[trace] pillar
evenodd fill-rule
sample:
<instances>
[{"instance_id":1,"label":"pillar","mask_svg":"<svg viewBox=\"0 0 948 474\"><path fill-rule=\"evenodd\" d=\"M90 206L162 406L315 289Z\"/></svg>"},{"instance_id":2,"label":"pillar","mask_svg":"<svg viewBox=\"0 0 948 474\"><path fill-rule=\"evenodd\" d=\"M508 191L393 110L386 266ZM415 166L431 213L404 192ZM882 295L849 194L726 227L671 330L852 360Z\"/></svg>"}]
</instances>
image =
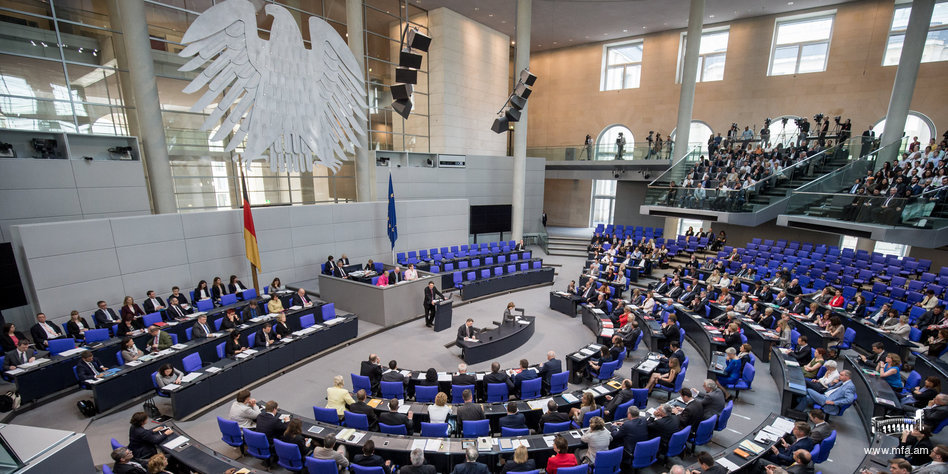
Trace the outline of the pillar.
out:
<instances>
[{"instance_id":1,"label":"pillar","mask_svg":"<svg viewBox=\"0 0 948 474\"><path fill-rule=\"evenodd\" d=\"M177 209L163 121L161 113L153 60L144 7L144 0L126 0L121 2L116 2L131 82L131 90L135 105L139 128L143 132L140 137L144 155L143 159L148 175L148 181L154 213L176 213Z\"/></svg>"},{"instance_id":2,"label":"pillar","mask_svg":"<svg viewBox=\"0 0 948 474\"><path fill-rule=\"evenodd\" d=\"M519 241L523 237L526 177L526 155L528 120L528 108L526 104L521 111L520 121L515 124L513 140L513 178L511 239ZM517 0L515 63L514 76L515 80L519 78L520 71L529 66L530 56L530 35L532 8L532 0Z\"/></svg>"},{"instance_id":3,"label":"pillar","mask_svg":"<svg viewBox=\"0 0 948 474\"><path fill-rule=\"evenodd\" d=\"M691 0L687 37L683 67L675 140L673 151L674 157L673 163L687 156L694 100L698 61L702 31L705 0Z\"/></svg>"},{"instance_id":4,"label":"pillar","mask_svg":"<svg viewBox=\"0 0 948 474\"><path fill-rule=\"evenodd\" d=\"M368 136L369 132L368 121L368 110L365 110L366 120L364 124L366 132L364 136L358 137L355 146L355 162L356 196L358 202L376 201L376 195L374 183L374 163L370 164L368 148ZM364 46L363 5L362 0L346 0L346 24L348 35L348 45L356 61L361 67L368 88L368 70L365 59ZM364 92L367 100L367 88Z\"/></svg>"},{"instance_id":5,"label":"pillar","mask_svg":"<svg viewBox=\"0 0 948 474\"><path fill-rule=\"evenodd\" d=\"M901 139L904 132L905 124L915 86L922 55L924 50L934 5L934 0L913 0L911 11L886 116L885 128L881 137L880 145L885 146ZM886 147L879 155L875 163L877 168L881 168L883 163L897 158L900 146Z\"/></svg>"}]
</instances>

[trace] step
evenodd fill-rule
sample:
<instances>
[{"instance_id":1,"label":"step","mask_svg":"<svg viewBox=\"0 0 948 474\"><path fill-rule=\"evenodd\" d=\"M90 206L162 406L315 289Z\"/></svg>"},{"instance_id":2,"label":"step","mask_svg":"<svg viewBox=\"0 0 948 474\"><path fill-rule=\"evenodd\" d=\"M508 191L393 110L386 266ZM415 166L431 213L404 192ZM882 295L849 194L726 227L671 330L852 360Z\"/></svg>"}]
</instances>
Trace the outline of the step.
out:
<instances>
[{"instance_id":1,"label":"step","mask_svg":"<svg viewBox=\"0 0 948 474\"><path fill-rule=\"evenodd\" d=\"M548 245L548 250L552 252L553 251L564 251L578 253L582 253L584 256L588 254L587 248L580 248L564 246L554 245Z\"/></svg>"}]
</instances>

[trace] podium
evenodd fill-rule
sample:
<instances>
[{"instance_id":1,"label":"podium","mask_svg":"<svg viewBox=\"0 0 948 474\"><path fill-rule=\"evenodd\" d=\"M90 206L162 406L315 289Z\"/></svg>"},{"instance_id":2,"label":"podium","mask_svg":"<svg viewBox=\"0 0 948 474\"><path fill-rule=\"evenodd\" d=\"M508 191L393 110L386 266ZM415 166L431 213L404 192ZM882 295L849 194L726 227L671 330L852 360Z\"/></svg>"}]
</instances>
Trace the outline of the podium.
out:
<instances>
[{"instance_id":1,"label":"podium","mask_svg":"<svg viewBox=\"0 0 948 474\"><path fill-rule=\"evenodd\" d=\"M452 322L453 302L450 300L443 300L435 304L434 329L435 332L439 332L447 329L452 326Z\"/></svg>"}]
</instances>

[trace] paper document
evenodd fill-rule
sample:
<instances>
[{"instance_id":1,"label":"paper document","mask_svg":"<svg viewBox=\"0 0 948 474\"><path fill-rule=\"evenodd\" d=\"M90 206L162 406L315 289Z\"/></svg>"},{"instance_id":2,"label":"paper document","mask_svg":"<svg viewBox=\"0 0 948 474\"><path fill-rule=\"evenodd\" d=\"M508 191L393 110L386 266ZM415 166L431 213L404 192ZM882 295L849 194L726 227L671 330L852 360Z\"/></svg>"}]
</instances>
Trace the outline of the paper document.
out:
<instances>
[{"instance_id":1,"label":"paper document","mask_svg":"<svg viewBox=\"0 0 948 474\"><path fill-rule=\"evenodd\" d=\"M552 448L554 444L555 436L544 436L543 439L547 446Z\"/></svg>"},{"instance_id":2,"label":"paper document","mask_svg":"<svg viewBox=\"0 0 948 474\"><path fill-rule=\"evenodd\" d=\"M728 472L739 471L740 467L729 460L725 457L722 457L718 459L717 458L716 463L726 468Z\"/></svg>"},{"instance_id":3,"label":"paper document","mask_svg":"<svg viewBox=\"0 0 948 474\"><path fill-rule=\"evenodd\" d=\"M326 321L324 321L324 324L331 326L340 323L344 321L344 318L341 318L337 317Z\"/></svg>"},{"instance_id":4,"label":"paper document","mask_svg":"<svg viewBox=\"0 0 948 474\"><path fill-rule=\"evenodd\" d=\"M440 448L444 440L435 438L436 439L427 439L426 441L424 451L430 451L437 452Z\"/></svg>"},{"instance_id":5,"label":"paper document","mask_svg":"<svg viewBox=\"0 0 948 474\"><path fill-rule=\"evenodd\" d=\"M424 439L414 439L412 442L410 450L412 451L415 449L419 449L424 450L426 444L426 440Z\"/></svg>"},{"instance_id":6,"label":"paper document","mask_svg":"<svg viewBox=\"0 0 948 474\"><path fill-rule=\"evenodd\" d=\"M451 375L444 372L439 372L438 375L438 381L441 382L449 382L453 379Z\"/></svg>"},{"instance_id":7,"label":"paper document","mask_svg":"<svg viewBox=\"0 0 948 474\"><path fill-rule=\"evenodd\" d=\"M133 367L137 366L142 364L144 362L141 360L136 360L127 362L126 361L126 365Z\"/></svg>"},{"instance_id":8,"label":"paper document","mask_svg":"<svg viewBox=\"0 0 948 474\"><path fill-rule=\"evenodd\" d=\"M31 368L40 365L44 363L49 362L50 359L46 358L38 358L40 359L36 359L32 362L28 362L20 364L17 366L24 368Z\"/></svg>"},{"instance_id":9,"label":"paper document","mask_svg":"<svg viewBox=\"0 0 948 474\"><path fill-rule=\"evenodd\" d=\"M397 410L398 413L407 414L410 410L411 406L410 405L400 404L400 405Z\"/></svg>"},{"instance_id":10,"label":"paper document","mask_svg":"<svg viewBox=\"0 0 948 474\"><path fill-rule=\"evenodd\" d=\"M563 399L569 403L575 403L579 400L577 397L570 393L566 393L562 394Z\"/></svg>"},{"instance_id":11,"label":"paper document","mask_svg":"<svg viewBox=\"0 0 948 474\"><path fill-rule=\"evenodd\" d=\"M171 346L172 348L180 350L183 349L187 348L187 346L188 345L179 343L180 344L175 344Z\"/></svg>"},{"instance_id":12,"label":"paper document","mask_svg":"<svg viewBox=\"0 0 948 474\"><path fill-rule=\"evenodd\" d=\"M219 367L209 367L205 369L205 370L210 373L217 373L221 371L223 370Z\"/></svg>"},{"instance_id":13,"label":"paper document","mask_svg":"<svg viewBox=\"0 0 948 474\"><path fill-rule=\"evenodd\" d=\"M602 395L608 394L610 392L609 388L603 385L598 386L592 389Z\"/></svg>"},{"instance_id":14,"label":"paper document","mask_svg":"<svg viewBox=\"0 0 948 474\"><path fill-rule=\"evenodd\" d=\"M59 353L59 355L64 356L62 357L67 357L79 354L85 351L86 349L82 347L78 348L76 348Z\"/></svg>"},{"instance_id":15,"label":"paper document","mask_svg":"<svg viewBox=\"0 0 948 474\"><path fill-rule=\"evenodd\" d=\"M790 433L795 426L795 422L788 418L783 417L779 417L770 425L785 433Z\"/></svg>"},{"instance_id":16,"label":"paper document","mask_svg":"<svg viewBox=\"0 0 948 474\"><path fill-rule=\"evenodd\" d=\"M294 305L287 309L292 310L297 310L302 309L302 306L296 305Z\"/></svg>"},{"instance_id":17,"label":"paper document","mask_svg":"<svg viewBox=\"0 0 948 474\"><path fill-rule=\"evenodd\" d=\"M6 371L6 373L10 375L14 375L19 374L25 372L25 370L20 368L15 368L17 369L14 369Z\"/></svg>"},{"instance_id":18,"label":"paper document","mask_svg":"<svg viewBox=\"0 0 948 474\"><path fill-rule=\"evenodd\" d=\"M325 428L316 425L312 425L314 426L309 427L307 431L311 433L317 434L322 432Z\"/></svg>"},{"instance_id":19,"label":"paper document","mask_svg":"<svg viewBox=\"0 0 948 474\"><path fill-rule=\"evenodd\" d=\"M190 382L200 377L200 376L204 374L200 372L192 372L180 378L183 383Z\"/></svg>"},{"instance_id":20,"label":"paper document","mask_svg":"<svg viewBox=\"0 0 948 474\"><path fill-rule=\"evenodd\" d=\"M164 447L168 449L174 449L188 442L190 440L183 436L178 436L171 440L165 443Z\"/></svg>"},{"instance_id":21,"label":"paper document","mask_svg":"<svg viewBox=\"0 0 948 474\"><path fill-rule=\"evenodd\" d=\"M181 386L177 384L167 384L160 388L165 391L173 391L179 389Z\"/></svg>"}]
</instances>

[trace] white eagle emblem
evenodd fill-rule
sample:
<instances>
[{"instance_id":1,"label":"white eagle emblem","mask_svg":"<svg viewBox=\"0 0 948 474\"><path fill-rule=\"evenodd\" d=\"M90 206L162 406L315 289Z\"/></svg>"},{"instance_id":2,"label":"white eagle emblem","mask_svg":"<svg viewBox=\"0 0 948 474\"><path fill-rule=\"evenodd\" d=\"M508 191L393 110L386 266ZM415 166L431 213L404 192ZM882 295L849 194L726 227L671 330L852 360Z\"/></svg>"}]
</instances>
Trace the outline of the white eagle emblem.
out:
<instances>
[{"instance_id":1,"label":"white eagle emblem","mask_svg":"<svg viewBox=\"0 0 948 474\"><path fill-rule=\"evenodd\" d=\"M227 0L206 10L189 27L182 40L187 46L179 55L193 58L181 67L180 71L192 71L209 62L206 68L183 90L191 94L207 86L207 90L190 110L199 113L220 97L216 106L202 125L202 130L211 130L220 124L210 140L221 141L234 132L225 149L230 152L246 139L245 151L241 157L244 166L257 159L266 158L264 152L269 149L270 170L312 171L315 158L335 172L347 155L355 152L354 141L365 135L366 111L365 87L362 70L344 41L330 25L316 17L308 18L312 49L306 49L294 16L284 7L267 3L264 11L273 18L269 41L258 37L255 7L247 0Z\"/></svg>"}]
</instances>

